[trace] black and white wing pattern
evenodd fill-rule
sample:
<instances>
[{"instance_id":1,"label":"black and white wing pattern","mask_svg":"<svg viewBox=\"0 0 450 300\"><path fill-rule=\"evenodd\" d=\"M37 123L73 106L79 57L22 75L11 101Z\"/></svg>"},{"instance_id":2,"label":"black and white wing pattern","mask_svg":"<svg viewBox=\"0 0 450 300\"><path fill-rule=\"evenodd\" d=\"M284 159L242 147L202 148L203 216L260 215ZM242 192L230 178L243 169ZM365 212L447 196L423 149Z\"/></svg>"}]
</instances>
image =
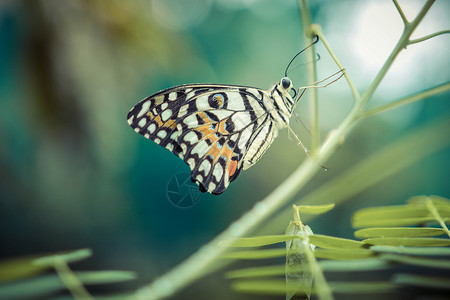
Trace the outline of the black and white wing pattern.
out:
<instances>
[{"instance_id":1,"label":"black and white wing pattern","mask_svg":"<svg viewBox=\"0 0 450 300\"><path fill-rule=\"evenodd\" d=\"M281 82L268 91L242 86L206 84L194 84L178 86L161 91L144 99L130 110L127 117L129 125L138 133L167 149L185 161L191 169L191 179L199 185L199 189L203 192L207 191L215 195L223 193L231 182L237 178L241 171L247 169L257 161L272 143L281 127L286 126L289 119L293 103L288 93L292 85L289 80L290 86L287 90Z\"/></svg>"}]
</instances>

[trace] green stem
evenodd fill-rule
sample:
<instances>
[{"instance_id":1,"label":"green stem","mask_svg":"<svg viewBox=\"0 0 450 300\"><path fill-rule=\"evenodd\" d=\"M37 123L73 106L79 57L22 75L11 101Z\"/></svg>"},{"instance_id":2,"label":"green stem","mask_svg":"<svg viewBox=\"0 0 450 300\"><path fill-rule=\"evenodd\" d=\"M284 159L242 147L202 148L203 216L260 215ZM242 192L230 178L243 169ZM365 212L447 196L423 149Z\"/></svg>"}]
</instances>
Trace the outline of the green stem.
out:
<instances>
[{"instance_id":1,"label":"green stem","mask_svg":"<svg viewBox=\"0 0 450 300\"><path fill-rule=\"evenodd\" d=\"M450 30L445 30L437 32L436 32L425 36L421 38L419 38L412 40L409 41L408 44L409 45L425 41L426 40L427 40L442 34L446 34L450 33Z\"/></svg>"},{"instance_id":2,"label":"green stem","mask_svg":"<svg viewBox=\"0 0 450 300\"><path fill-rule=\"evenodd\" d=\"M392 102L378 107L362 111L361 112L358 118L361 119L369 117L373 115L393 109L398 107L404 105L418 101L444 92L450 90L450 82L448 82L443 84L429 89L424 91Z\"/></svg>"},{"instance_id":3,"label":"green stem","mask_svg":"<svg viewBox=\"0 0 450 300\"><path fill-rule=\"evenodd\" d=\"M359 108L363 107L371 97L393 63L398 54L405 48L408 43L410 37L413 32L431 7L435 0L428 0L414 20L410 23L405 24L403 32L399 40L385 63L368 88L365 92L360 99Z\"/></svg>"},{"instance_id":4,"label":"green stem","mask_svg":"<svg viewBox=\"0 0 450 300\"><path fill-rule=\"evenodd\" d=\"M403 11L397 1L398 0L393 0L393 2L397 10L401 17L404 24L405 25L409 24L409 22L403 12Z\"/></svg>"},{"instance_id":5,"label":"green stem","mask_svg":"<svg viewBox=\"0 0 450 300\"><path fill-rule=\"evenodd\" d=\"M312 88L307 92L310 96L309 101L311 121L311 141L310 145L311 149L311 155L315 156L319 147L320 143L319 117L318 110L318 94L316 88ZM311 44L314 36L308 30L312 25L310 12L306 0L299 0L299 4L300 12L302 23L305 33L306 43ZM315 56L314 46L305 53L309 56L308 60L312 62L312 64L308 64L307 69L307 83L313 83L317 81L317 68Z\"/></svg>"},{"instance_id":6,"label":"green stem","mask_svg":"<svg viewBox=\"0 0 450 300\"><path fill-rule=\"evenodd\" d=\"M450 232L443 219L436 208L432 200L428 198L426 202L426 205L428 209L432 214L434 218L438 221L441 226L445 231L450 238Z\"/></svg>"},{"instance_id":7,"label":"green stem","mask_svg":"<svg viewBox=\"0 0 450 300\"><path fill-rule=\"evenodd\" d=\"M66 286L69 291L76 300L95 300L89 293L86 289L81 282L71 270L64 259L57 257L56 256L53 263L53 267L59 276L64 285Z\"/></svg>"},{"instance_id":8,"label":"green stem","mask_svg":"<svg viewBox=\"0 0 450 300\"><path fill-rule=\"evenodd\" d=\"M310 247L306 247L305 253L309 262L310 262L311 270L314 280L314 287L319 299L322 300L330 300L334 299L333 295L323 273L322 269L320 265L316 259L312 250Z\"/></svg>"},{"instance_id":9,"label":"green stem","mask_svg":"<svg viewBox=\"0 0 450 300\"><path fill-rule=\"evenodd\" d=\"M338 59L321 30L321 29L320 25L316 24L312 24L314 25L311 25L311 29L314 34L318 35L320 40L324 45L335 62L344 75L351 90L353 95L353 97L356 101L360 96L358 91L350 78L347 73L345 69Z\"/></svg>"}]
</instances>

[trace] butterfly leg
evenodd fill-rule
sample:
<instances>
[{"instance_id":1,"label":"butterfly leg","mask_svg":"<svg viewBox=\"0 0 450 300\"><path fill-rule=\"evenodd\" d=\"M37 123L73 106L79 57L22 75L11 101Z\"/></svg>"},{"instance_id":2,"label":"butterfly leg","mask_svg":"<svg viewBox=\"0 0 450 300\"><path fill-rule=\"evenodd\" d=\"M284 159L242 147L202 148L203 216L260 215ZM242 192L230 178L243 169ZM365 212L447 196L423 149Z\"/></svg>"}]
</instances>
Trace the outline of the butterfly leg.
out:
<instances>
[{"instance_id":1,"label":"butterfly leg","mask_svg":"<svg viewBox=\"0 0 450 300\"><path fill-rule=\"evenodd\" d=\"M309 159L312 159L310 155L310 153L309 149L304 146L304 145L295 133L290 126L287 126L290 133L294 136L298 143L302 148ZM330 169L322 165L321 166L325 171L329 171Z\"/></svg>"},{"instance_id":2,"label":"butterfly leg","mask_svg":"<svg viewBox=\"0 0 450 300\"><path fill-rule=\"evenodd\" d=\"M315 82L310 85L302 87L299 88L298 91L301 89L313 88L326 87L333 83L337 81L344 76L344 69L342 69L337 72L321 80ZM322 83L330 79L339 74L340 72L340 75L335 79L334 79L331 81L322 85L318 85L316 84Z\"/></svg>"}]
</instances>

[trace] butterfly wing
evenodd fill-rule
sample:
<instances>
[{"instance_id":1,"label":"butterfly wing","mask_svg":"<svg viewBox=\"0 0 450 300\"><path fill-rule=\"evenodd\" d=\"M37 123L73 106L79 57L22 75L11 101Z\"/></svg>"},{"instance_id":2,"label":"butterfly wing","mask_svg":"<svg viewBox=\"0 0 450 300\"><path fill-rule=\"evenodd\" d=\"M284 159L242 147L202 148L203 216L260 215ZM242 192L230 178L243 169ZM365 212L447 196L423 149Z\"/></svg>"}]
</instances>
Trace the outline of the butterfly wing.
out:
<instances>
[{"instance_id":1,"label":"butterfly wing","mask_svg":"<svg viewBox=\"0 0 450 300\"><path fill-rule=\"evenodd\" d=\"M265 91L253 88L227 85L193 84L175 87L161 91L143 100L130 110L128 117L128 123L138 133L164 147L185 161L191 169L191 179L198 184L201 191L216 194L220 194L225 191L231 181L235 180L242 169L247 169L258 160L274 139L277 131L273 126L273 122L264 106Z\"/></svg>"}]
</instances>

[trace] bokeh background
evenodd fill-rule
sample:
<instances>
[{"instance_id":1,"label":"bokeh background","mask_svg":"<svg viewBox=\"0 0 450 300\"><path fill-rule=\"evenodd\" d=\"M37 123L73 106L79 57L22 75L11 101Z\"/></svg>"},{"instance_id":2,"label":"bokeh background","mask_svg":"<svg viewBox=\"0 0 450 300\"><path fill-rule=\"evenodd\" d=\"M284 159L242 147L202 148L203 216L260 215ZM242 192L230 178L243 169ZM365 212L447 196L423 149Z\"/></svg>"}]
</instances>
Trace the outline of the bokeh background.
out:
<instances>
[{"instance_id":1,"label":"bokeh background","mask_svg":"<svg viewBox=\"0 0 450 300\"><path fill-rule=\"evenodd\" d=\"M23 255L89 247L95 252L92 259L76 266L81 269L116 269L137 271L139 279L120 288L134 288L166 272L220 232L271 191L305 159L305 155L284 131L256 166L245 172L220 197L202 193L197 204L189 209L176 208L167 198L167 186L173 175L188 172L188 166L166 150L136 134L126 123L127 111L141 99L162 89L185 83L221 83L253 86L266 89L281 78L290 59L305 46L298 5L295 0L182 0L76 1L41 0L27 1L2 0L0 7L0 260ZM361 92L366 88L387 57L401 33L402 23L391 1L309 1L313 21L319 23L333 48ZM298 197L338 175L391 142L433 120L448 118L450 109L447 93L370 118L359 124L333 158L325 164L332 172L320 172ZM326 220L317 217L310 225L315 232L351 238L350 216L353 211L363 206L402 203L410 196L420 194L436 194L450 198L449 177L449 152L446 148L360 194L328 214ZM370 102L370 106L380 105L450 80L449 36L440 36L426 42L408 47L400 56ZM319 91L322 136L337 126L351 107L352 99L347 83L343 79ZM191 297L225 299L241 296L229 291L228 282L219 274L200 281L175 298ZM440 0L432 8L416 32L415 37L450 28L450 2ZM305 143L309 144L309 135L301 123L308 123L308 102L300 101L291 125ZM318 65L319 78L325 78L338 70L320 43L315 47L321 55ZM290 75L296 86L307 84L303 78L306 61L300 58ZM411 20L424 1L399 1ZM289 221L272 231L282 233ZM416 147L428 147L419 140Z\"/></svg>"}]
</instances>

